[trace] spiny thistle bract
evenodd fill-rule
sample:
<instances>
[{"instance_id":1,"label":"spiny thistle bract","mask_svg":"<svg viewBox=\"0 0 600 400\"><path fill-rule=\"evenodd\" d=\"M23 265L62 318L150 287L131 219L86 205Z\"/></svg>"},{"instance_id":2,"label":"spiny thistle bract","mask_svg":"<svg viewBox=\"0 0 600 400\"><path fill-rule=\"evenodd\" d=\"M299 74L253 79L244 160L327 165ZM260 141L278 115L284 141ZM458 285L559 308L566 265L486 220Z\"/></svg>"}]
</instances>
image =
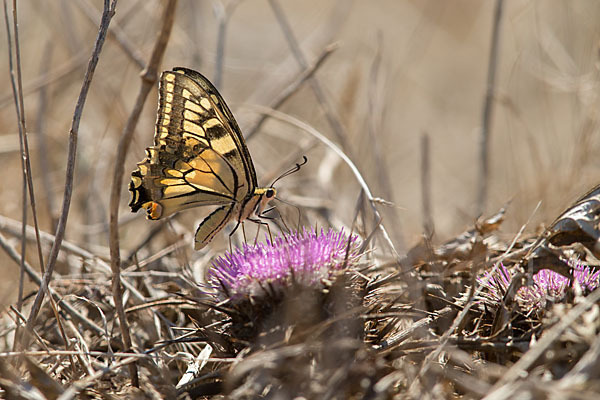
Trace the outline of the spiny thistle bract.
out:
<instances>
[{"instance_id":1,"label":"spiny thistle bract","mask_svg":"<svg viewBox=\"0 0 600 400\"><path fill-rule=\"evenodd\" d=\"M350 236L342 231L331 230L318 232L302 229L301 231L282 235L271 240L253 245L246 244L241 248L217 258L208 272L208 281L215 290L220 309L231 318L227 328L228 333L235 340L256 344L255 338L262 334L262 344L281 339L281 333L292 327L296 331L315 326L331 317L345 313L361 304L356 282L360 279L351 271L357 267L359 257L357 236ZM350 330L362 334L362 327L353 326ZM351 319L344 317L347 322Z\"/></svg>"}]
</instances>

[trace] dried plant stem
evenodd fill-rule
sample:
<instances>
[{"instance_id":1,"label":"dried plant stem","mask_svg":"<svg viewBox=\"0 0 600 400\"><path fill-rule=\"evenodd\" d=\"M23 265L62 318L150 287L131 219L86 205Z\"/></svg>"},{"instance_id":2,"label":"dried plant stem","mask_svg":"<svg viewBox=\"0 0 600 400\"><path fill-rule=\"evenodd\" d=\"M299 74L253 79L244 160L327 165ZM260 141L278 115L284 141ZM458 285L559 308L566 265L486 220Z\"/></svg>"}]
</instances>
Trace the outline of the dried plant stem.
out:
<instances>
[{"instance_id":1,"label":"dried plant stem","mask_svg":"<svg viewBox=\"0 0 600 400\"><path fill-rule=\"evenodd\" d=\"M485 210L489 189L488 185L489 175L489 163L490 132L492 119L493 103L495 90L496 72L498 61L498 55L500 35L500 27L502 16L503 0L496 0L494 15L492 38L489 58L486 91L482 119L480 150L479 188L478 192L477 209L478 214L481 215Z\"/></svg>"},{"instance_id":2,"label":"dried plant stem","mask_svg":"<svg viewBox=\"0 0 600 400\"><path fill-rule=\"evenodd\" d=\"M278 109L295 93L301 88L304 82L311 78L314 74L324 63L329 57L338 47L336 42L325 47L314 63L299 74L294 81L287 86L271 103L269 107L273 109ZM246 140L249 140L262 126L268 117L265 113L251 126L244 131Z\"/></svg>"},{"instance_id":3,"label":"dried plant stem","mask_svg":"<svg viewBox=\"0 0 600 400\"><path fill-rule=\"evenodd\" d=\"M600 299L600 288L596 290L581 300L581 302L574 307L553 326L545 332L543 336L513 365L509 369L493 387L490 393L483 399L492 400L505 399L505 385L509 385L520 378L522 374L532 367L539 357L543 355L551 344L569 327L573 325L578 318L591 307L595 305Z\"/></svg>"},{"instance_id":4,"label":"dried plant stem","mask_svg":"<svg viewBox=\"0 0 600 400\"><path fill-rule=\"evenodd\" d=\"M49 225L53 231L56 227L54 196L52 192L50 173L51 169L48 160L48 148L46 134L46 128L45 124L48 105L48 93L46 85L40 88L37 115L38 115L36 127L38 149L38 166L41 176L45 201L45 206L49 221ZM40 78L45 79L47 74L46 70L52 59L53 46L52 42L48 42L45 47L44 53L40 67Z\"/></svg>"},{"instance_id":5,"label":"dried plant stem","mask_svg":"<svg viewBox=\"0 0 600 400\"><path fill-rule=\"evenodd\" d=\"M596 372L600 370L600 335L596 335L588 351L565 376L574 379L581 379L581 378L590 380L598 376Z\"/></svg>"},{"instance_id":6,"label":"dried plant stem","mask_svg":"<svg viewBox=\"0 0 600 400\"><path fill-rule=\"evenodd\" d=\"M111 269L110 265L102 259L94 254L78 246L71 242L63 240L61 243L61 249L69 252L88 261L93 265L97 266L101 270L106 273L110 273ZM20 237L21 222L10 219L0 215L0 231L6 232L16 237ZM145 301L146 297L142 295L130 281L126 280L122 280L123 284L138 301ZM51 244L55 243L55 236L41 230L40 235L42 240ZM27 239L32 241L36 238L32 227L28 226L27 225L26 234Z\"/></svg>"},{"instance_id":7,"label":"dried plant stem","mask_svg":"<svg viewBox=\"0 0 600 400\"><path fill-rule=\"evenodd\" d=\"M385 152L381 145L381 125L384 118L385 106L385 102L381 101L385 97L380 93L378 93L380 71L382 56L382 41L381 32L378 32L378 40L377 51L370 69L368 91L368 111L367 115L368 125L368 132L371 142L372 158L377 172L376 176L379 182L379 190L387 201L395 203L393 188L392 180L388 172L390 170L386 162ZM391 228L395 241L397 247L403 252L405 246L402 231L401 220L398 214L396 207L387 207L383 212L392 222Z\"/></svg>"},{"instance_id":8,"label":"dried plant stem","mask_svg":"<svg viewBox=\"0 0 600 400\"><path fill-rule=\"evenodd\" d=\"M216 48L215 71L213 82L218 89L222 89L223 79L223 75L225 52L225 48L228 24L230 18L237 5L240 3L240 0L234 0L225 6L220 2L213 2L213 11L218 23L217 42Z\"/></svg>"},{"instance_id":9,"label":"dried plant stem","mask_svg":"<svg viewBox=\"0 0 600 400\"><path fill-rule=\"evenodd\" d=\"M470 311L474 303L474 297L481 292L481 285L476 290L474 284L469 295L469 300L465 306L458 315L457 315L452 324L444 333L440 339L437 348L429 354L427 356L421 365L420 370L408 389L408 393L418 397L418 386L427 372L428 372L433 360L437 360L442 351L445 349L452 335Z\"/></svg>"},{"instance_id":10,"label":"dried plant stem","mask_svg":"<svg viewBox=\"0 0 600 400\"><path fill-rule=\"evenodd\" d=\"M158 78L158 69L167 45L173 25L177 0L169 0L165 5L161 16L162 26L151 54L150 60L141 75L142 83L136 101L120 139L115 160L115 167L111 189L110 204L110 235L109 240L110 244L112 279L112 290L124 344L127 350L132 350L132 343L123 303L120 272L121 265L119 245L118 220L118 214L124 171L124 163L131 140L147 97L150 91L154 86ZM133 386L139 386L136 366L133 362L129 367Z\"/></svg>"},{"instance_id":11,"label":"dried plant stem","mask_svg":"<svg viewBox=\"0 0 600 400\"><path fill-rule=\"evenodd\" d=\"M430 142L428 134L424 133L421 137L421 182L422 204L423 232L427 238L431 238L434 232L434 226L432 214L431 187L431 177L430 154Z\"/></svg>"},{"instance_id":12,"label":"dried plant stem","mask_svg":"<svg viewBox=\"0 0 600 400\"><path fill-rule=\"evenodd\" d=\"M104 335L104 330L97 325L95 323L84 316L67 302L59 297L52 288L48 288L50 294L60 307L62 309L73 318L81 323L85 327L99 334ZM17 252L9 243L4 236L0 234L0 246L12 260L19 264L21 257ZM26 262L25 261L23 270L36 285L41 286L42 280L33 267Z\"/></svg>"},{"instance_id":13,"label":"dried plant stem","mask_svg":"<svg viewBox=\"0 0 600 400\"><path fill-rule=\"evenodd\" d=\"M93 383L101 378L108 373L112 373L125 366L131 366L136 362L137 358L130 355L130 357L124 359L105 368L100 369L93 374L86 377L69 385L69 387L59 398L59 400L68 400L77 398L78 394Z\"/></svg>"},{"instance_id":14,"label":"dried plant stem","mask_svg":"<svg viewBox=\"0 0 600 400\"><path fill-rule=\"evenodd\" d=\"M433 314L423 318L414 322L406 329L399 330L378 345L376 349L383 351L388 351L392 350L404 341L411 337L418 330L427 328L441 317L448 315L455 309L448 306Z\"/></svg>"},{"instance_id":15,"label":"dried plant stem","mask_svg":"<svg viewBox=\"0 0 600 400\"><path fill-rule=\"evenodd\" d=\"M352 158L352 151L349 143L347 139L348 136L340 119L335 112L333 107L325 94L319 81L315 76L307 78L319 103L323 109L328 122L332 129L334 134L343 150L347 154ZM308 69L308 63L294 35L288 20L287 19L277 0L269 0L270 5L289 45L292 52L298 63L304 70ZM380 225L386 241L392 247L397 260L401 260L395 248L392 241L384 227ZM373 198L369 191L369 196L370 203L374 210L376 218L375 225L377 225L381 219L380 213L376 209L373 202ZM401 235L397 235L399 241L402 241Z\"/></svg>"},{"instance_id":16,"label":"dried plant stem","mask_svg":"<svg viewBox=\"0 0 600 400\"><path fill-rule=\"evenodd\" d=\"M348 136L339 118L334 112L334 108L326 96L317 78L313 76L309 78L309 82L318 101L325 113L327 120L342 148L346 153L351 154L349 144L347 138ZM283 32L285 37L296 60L303 70L308 69L309 65L294 35L290 25L277 0L269 0L270 5Z\"/></svg>"},{"instance_id":17,"label":"dried plant stem","mask_svg":"<svg viewBox=\"0 0 600 400\"><path fill-rule=\"evenodd\" d=\"M109 28L108 37L115 40L123 51L134 63L141 70L144 68L145 64L143 59L136 47L128 38L126 34L116 22L114 22ZM92 3L88 0L79 0L74 3L93 24L97 25L102 18Z\"/></svg>"},{"instance_id":18,"label":"dried plant stem","mask_svg":"<svg viewBox=\"0 0 600 400\"><path fill-rule=\"evenodd\" d=\"M408 392L413 394L418 393L418 385L429 369L432 363L432 360L437 360L438 357L445 348L449 341L450 337L461 324L475 302L475 297L480 294L483 288L476 280L476 275L474 274L472 278L472 283L468 295L468 300L461 311L456 317L451 325L445 332L439 340L440 344L435 350L426 357L421 366L418 374L409 387ZM537 210L540 204L537 205L529 219L519 230L508 247L504 252L504 256L508 255L515 245L523 233L526 227ZM503 258L500 258L493 268L493 271L497 269Z\"/></svg>"},{"instance_id":19,"label":"dried plant stem","mask_svg":"<svg viewBox=\"0 0 600 400\"><path fill-rule=\"evenodd\" d=\"M39 350L41 351L29 351L17 353L15 352L0 352L0 358L7 358L22 355L33 357L61 356L70 355L88 355L96 357L101 357L108 358L113 357L117 358L146 359L150 360L154 355L141 353L134 354L130 353L116 352L91 351L63 350L51 350L45 351ZM226 358L215 358L217 357L208 359L211 361L218 362L227 362L231 363L236 362L235 358L230 359ZM184 356L174 357L176 358L180 358L185 360Z\"/></svg>"},{"instance_id":20,"label":"dried plant stem","mask_svg":"<svg viewBox=\"0 0 600 400\"><path fill-rule=\"evenodd\" d=\"M27 215L27 194L29 194L31 205L35 231L38 256L40 267L44 272L44 261L41 247L40 234L35 199L27 131L26 127L25 118L21 65L20 48L18 30L18 17L16 0L13 0L13 24L16 65L16 85L15 82L15 69L13 68L12 49L12 44L10 40L10 30L7 12L6 1L4 1L4 7L7 30L9 53L9 64L11 76L11 83L14 95L15 105L19 123L19 131L23 177L22 232L21 264L18 305L17 310L21 310L22 302L24 278L26 243L24 237ZM52 304L60 330L65 340L64 331L54 304ZM14 343L16 347L20 341L20 336L17 331Z\"/></svg>"},{"instance_id":21,"label":"dried plant stem","mask_svg":"<svg viewBox=\"0 0 600 400\"><path fill-rule=\"evenodd\" d=\"M20 268L20 273L17 306L17 310L21 312L23 299L23 291L26 249L26 242L24 237L27 221L27 174L25 162L24 136L25 126L25 121L21 117L22 113L20 103L23 100L19 96L14 77L12 42L11 37L11 33L6 0L3 1L4 11L9 53L8 61L14 102L17 115L19 135L19 143L21 156L21 167L23 180L22 183L22 198L21 245Z\"/></svg>"},{"instance_id":22,"label":"dried plant stem","mask_svg":"<svg viewBox=\"0 0 600 400\"><path fill-rule=\"evenodd\" d=\"M69 137L68 156L66 170L65 188L61 213L57 226L55 238L48 260L47 265L40 288L34 301L27 323L28 332L32 330L35 323L50 282L64 235L72 196L79 126L83 110L93 75L98 62L100 53L105 40L109 24L114 14L117 0L113 0L111 5L110 0L104 0L104 9L102 19L90 61L88 65L78 100L76 105ZM27 347L26 341L23 347Z\"/></svg>"}]
</instances>

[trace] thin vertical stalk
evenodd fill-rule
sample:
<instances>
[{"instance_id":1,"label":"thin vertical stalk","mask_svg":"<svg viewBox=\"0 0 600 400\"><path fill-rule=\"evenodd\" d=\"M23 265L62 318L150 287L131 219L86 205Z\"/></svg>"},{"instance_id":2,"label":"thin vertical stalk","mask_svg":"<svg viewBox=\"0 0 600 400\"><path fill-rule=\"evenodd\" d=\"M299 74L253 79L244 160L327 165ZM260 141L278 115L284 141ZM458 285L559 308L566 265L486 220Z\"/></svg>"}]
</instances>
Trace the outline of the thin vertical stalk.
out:
<instances>
[{"instance_id":1,"label":"thin vertical stalk","mask_svg":"<svg viewBox=\"0 0 600 400\"><path fill-rule=\"evenodd\" d=\"M493 110L493 102L495 90L496 75L500 35L500 26L502 18L503 0L496 0L489 58L487 78L486 91L482 116L482 124L480 142L480 158L479 181L479 187L477 203L477 210L479 215L483 214L486 206L489 189L489 166L490 134Z\"/></svg>"},{"instance_id":2,"label":"thin vertical stalk","mask_svg":"<svg viewBox=\"0 0 600 400\"><path fill-rule=\"evenodd\" d=\"M215 66L215 72L213 80L215 87L222 90L225 52L228 24L231 16L234 10L239 3L239 0L234 0L225 6L220 2L213 2L213 11L217 20L218 24Z\"/></svg>"},{"instance_id":3,"label":"thin vertical stalk","mask_svg":"<svg viewBox=\"0 0 600 400\"><path fill-rule=\"evenodd\" d=\"M122 133L117 150L110 200L110 229L109 242L111 258L112 282L112 291L119 321L124 344L127 350L132 350L132 341L124 308L120 274L121 264L119 242L119 222L118 213L124 173L124 164L128 149L148 94L154 86L158 78L158 69L165 51L173 25L177 0L169 0L165 5L161 16L162 26L151 54L150 60L141 75L142 83L136 101ZM136 363L129 364L132 385L139 386Z\"/></svg>"},{"instance_id":4,"label":"thin vertical stalk","mask_svg":"<svg viewBox=\"0 0 600 400\"><path fill-rule=\"evenodd\" d=\"M81 90L76 105L69 135L65 185L62 207L60 217L56 229L55 240L51 249L43 279L33 304L27 323L27 330L31 331L37 319L44 297L48 290L48 286L51 279L64 236L72 197L79 128L81 118L91 83L107 33L110 22L115 13L115 9L117 0L113 0L111 5L110 0L104 0L104 9L102 19L97 36L91 58L88 64ZM27 347L29 340L23 343Z\"/></svg>"},{"instance_id":5,"label":"thin vertical stalk","mask_svg":"<svg viewBox=\"0 0 600 400\"><path fill-rule=\"evenodd\" d=\"M17 310L21 312L23 299L23 290L26 250L25 232L27 223L27 174L24 160L23 129L23 124L21 124L21 113L14 73L13 62L13 56L11 33L8 15L6 0L3 3L7 35L9 55L8 59L9 63L9 69L11 76L11 84L18 123L20 154L22 155L21 159L22 179L22 205L21 238L20 273L17 306Z\"/></svg>"},{"instance_id":6,"label":"thin vertical stalk","mask_svg":"<svg viewBox=\"0 0 600 400\"><path fill-rule=\"evenodd\" d=\"M428 239L433 235L434 227L432 215L431 186L430 146L430 141L428 133L423 133L421 137L421 179L422 201L423 232Z\"/></svg>"},{"instance_id":7,"label":"thin vertical stalk","mask_svg":"<svg viewBox=\"0 0 600 400\"><path fill-rule=\"evenodd\" d=\"M37 166L41 175L42 185L45 201L44 205L48 216L50 229L54 230L56 227L55 206L50 174L51 170L48 159L48 148L46 128L46 114L48 110L48 90L47 86L42 86L39 91L37 115L37 120L35 130L37 134L37 143L39 150L37 153L38 159ZM47 68L51 63L53 51L53 45L50 40L46 45L40 65L40 72L39 74L42 79L46 79L48 75Z\"/></svg>"},{"instance_id":8,"label":"thin vertical stalk","mask_svg":"<svg viewBox=\"0 0 600 400\"><path fill-rule=\"evenodd\" d=\"M28 194L31 201L31 205L35 231L38 257L39 257L40 268L44 271L44 261L41 247L39 227L36 208L29 149L27 132L25 119L22 78L21 69L21 61L18 28L18 16L16 0L13 0L12 8L13 16L14 47L15 65L13 65L13 56L12 43L10 35L10 25L8 19L6 0L3 2L7 32L9 55L8 57L11 81L15 105L19 123L18 126L20 142L21 158L21 164L23 173L22 216L22 229L21 233L23 236L26 230L27 218L27 200ZM21 310L23 299L23 290L26 249L26 243L22 235L21 250L21 266L17 309ZM20 340L20 335L18 331L15 336L15 349Z\"/></svg>"}]
</instances>

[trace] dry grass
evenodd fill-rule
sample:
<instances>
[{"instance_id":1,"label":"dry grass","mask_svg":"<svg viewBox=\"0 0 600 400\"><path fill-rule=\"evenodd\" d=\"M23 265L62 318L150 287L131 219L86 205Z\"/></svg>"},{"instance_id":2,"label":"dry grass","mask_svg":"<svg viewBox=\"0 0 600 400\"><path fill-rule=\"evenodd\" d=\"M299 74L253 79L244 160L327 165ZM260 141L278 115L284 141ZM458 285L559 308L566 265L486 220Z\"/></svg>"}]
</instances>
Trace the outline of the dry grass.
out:
<instances>
[{"instance_id":1,"label":"dry grass","mask_svg":"<svg viewBox=\"0 0 600 400\"><path fill-rule=\"evenodd\" d=\"M563 260L576 257L596 266L593 228L583 236L567 231L568 245L557 239L567 225L551 224L572 201L598 182L598 49L600 6L596 1L504 1L496 60L489 58L495 4L478 0L349 2L345 1L178 1L171 36L165 39L165 2L119 0L93 76L89 59L97 40L103 1L18 2L18 63L11 2L7 2L16 90L22 92L23 125L16 111L10 76L7 31L0 42L0 76L5 77L0 100L0 161L6 178L0 193L0 268L5 277L0 284L0 387L15 398L73 398L82 392L160 398L186 393L192 396L227 394L233 398L304 396L308 398L506 398L525 393L538 397L593 398L599 394L597 291L586 297L575 291L562 301L532 314L514 299L521 283L544 266L568 274ZM368 251L360 263L362 281L348 283L361 303L315 328L272 339L239 341L201 288L211 259L228 248L227 234L221 234L203 252L192 251L193 232L207 209L187 210L166 221L152 222L128 211L127 177L152 141L157 97L151 65L159 72L179 65L199 70L217 84L246 134L260 182L266 184L307 155L309 162L301 171L278 182L279 197L296 205L276 204L288 225L348 227L368 240ZM479 219L480 137L490 65L496 69L489 134L486 217L511 200L501 225ZM523 272L500 305L482 303L476 277L501 261L512 271ZM202 367L196 384L175 389L190 360L200 354ZM19 135L27 132L32 185L24 186ZM576 223L597 226L592 212L572 217ZM348 162L319 139L320 134L334 142ZM64 213L65 187L72 187L68 216ZM51 300L37 293L45 275ZM124 308L119 319L115 299L122 295ZM35 198L35 212L22 197ZM248 238L254 235L252 224L246 224ZM234 246L243 242L241 235L234 235ZM595 196L586 202L595 210Z\"/></svg>"}]
</instances>

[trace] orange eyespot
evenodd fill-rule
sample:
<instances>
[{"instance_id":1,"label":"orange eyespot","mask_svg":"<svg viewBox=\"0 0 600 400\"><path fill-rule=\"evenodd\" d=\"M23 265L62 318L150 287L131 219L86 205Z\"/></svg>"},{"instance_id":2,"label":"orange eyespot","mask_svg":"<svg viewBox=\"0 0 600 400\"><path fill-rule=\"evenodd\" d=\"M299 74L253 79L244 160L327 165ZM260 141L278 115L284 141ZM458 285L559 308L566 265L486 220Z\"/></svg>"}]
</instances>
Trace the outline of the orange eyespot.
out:
<instances>
[{"instance_id":1,"label":"orange eyespot","mask_svg":"<svg viewBox=\"0 0 600 400\"><path fill-rule=\"evenodd\" d=\"M158 203L154 202L150 202L143 206L146 208L147 214L147 218L150 219L154 220L159 219L162 215L162 206Z\"/></svg>"}]
</instances>

